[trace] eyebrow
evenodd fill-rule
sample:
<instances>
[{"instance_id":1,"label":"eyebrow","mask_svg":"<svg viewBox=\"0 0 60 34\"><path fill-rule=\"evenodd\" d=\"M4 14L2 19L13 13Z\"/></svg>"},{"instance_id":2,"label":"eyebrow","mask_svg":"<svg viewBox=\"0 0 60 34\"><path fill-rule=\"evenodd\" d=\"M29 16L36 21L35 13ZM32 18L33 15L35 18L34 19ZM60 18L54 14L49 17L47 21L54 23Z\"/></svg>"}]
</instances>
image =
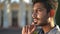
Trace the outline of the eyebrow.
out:
<instances>
[{"instance_id":1,"label":"eyebrow","mask_svg":"<svg viewBox=\"0 0 60 34\"><path fill-rule=\"evenodd\" d=\"M39 9L46 9L42 7L43 8L36 8Z\"/></svg>"}]
</instances>

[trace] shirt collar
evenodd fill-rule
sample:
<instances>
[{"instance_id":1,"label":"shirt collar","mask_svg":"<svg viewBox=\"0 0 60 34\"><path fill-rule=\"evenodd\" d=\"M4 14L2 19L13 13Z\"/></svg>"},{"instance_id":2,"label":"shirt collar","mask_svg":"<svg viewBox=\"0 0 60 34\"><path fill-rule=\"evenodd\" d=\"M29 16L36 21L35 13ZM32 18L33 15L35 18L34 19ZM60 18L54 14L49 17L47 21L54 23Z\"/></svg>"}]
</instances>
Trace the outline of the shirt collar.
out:
<instances>
[{"instance_id":1,"label":"shirt collar","mask_svg":"<svg viewBox=\"0 0 60 34\"><path fill-rule=\"evenodd\" d=\"M58 29L59 31L59 26L57 24L53 29L48 32L48 33L52 34L50 33L55 33Z\"/></svg>"}]
</instances>

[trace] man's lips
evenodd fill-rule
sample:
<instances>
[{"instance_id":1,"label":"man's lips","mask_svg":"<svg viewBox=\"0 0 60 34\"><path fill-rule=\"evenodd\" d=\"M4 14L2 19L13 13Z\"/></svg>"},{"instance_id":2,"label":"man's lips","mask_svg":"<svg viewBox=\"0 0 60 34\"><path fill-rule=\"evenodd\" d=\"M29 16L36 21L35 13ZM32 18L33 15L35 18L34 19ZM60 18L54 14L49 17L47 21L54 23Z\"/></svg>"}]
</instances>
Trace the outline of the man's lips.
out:
<instances>
[{"instance_id":1,"label":"man's lips","mask_svg":"<svg viewBox=\"0 0 60 34\"><path fill-rule=\"evenodd\" d=\"M34 18L33 21L36 25L37 23L37 22L41 20L40 18Z\"/></svg>"},{"instance_id":2,"label":"man's lips","mask_svg":"<svg viewBox=\"0 0 60 34\"><path fill-rule=\"evenodd\" d=\"M32 20L36 23L38 20L39 19L34 19Z\"/></svg>"}]
</instances>

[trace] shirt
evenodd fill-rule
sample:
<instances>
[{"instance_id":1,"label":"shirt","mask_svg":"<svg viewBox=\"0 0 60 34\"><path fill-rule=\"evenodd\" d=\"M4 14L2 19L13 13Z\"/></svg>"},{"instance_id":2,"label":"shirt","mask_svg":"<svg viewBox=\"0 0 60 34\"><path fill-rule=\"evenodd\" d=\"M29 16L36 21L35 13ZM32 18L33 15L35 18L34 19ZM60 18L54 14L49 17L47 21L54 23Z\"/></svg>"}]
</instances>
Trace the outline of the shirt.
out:
<instances>
[{"instance_id":1,"label":"shirt","mask_svg":"<svg viewBox=\"0 0 60 34\"><path fill-rule=\"evenodd\" d=\"M60 30L58 25L56 25L53 29L46 33L47 34L60 34ZM44 32L41 28L38 33L39 34L44 34Z\"/></svg>"}]
</instances>

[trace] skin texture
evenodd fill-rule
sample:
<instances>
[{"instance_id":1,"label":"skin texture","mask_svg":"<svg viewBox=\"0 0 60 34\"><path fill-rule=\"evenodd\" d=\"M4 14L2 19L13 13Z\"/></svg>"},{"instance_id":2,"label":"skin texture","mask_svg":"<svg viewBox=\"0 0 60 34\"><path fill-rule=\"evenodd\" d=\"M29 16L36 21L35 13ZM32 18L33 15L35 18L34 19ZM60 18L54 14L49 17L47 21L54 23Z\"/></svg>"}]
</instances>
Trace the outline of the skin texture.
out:
<instances>
[{"instance_id":1,"label":"skin texture","mask_svg":"<svg viewBox=\"0 0 60 34\"><path fill-rule=\"evenodd\" d=\"M37 24L38 26L42 26L42 30L43 29L45 33L51 30L52 29L51 24L52 23L47 20L49 19L51 22L52 18L51 17L51 21L50 18L50 13L47 13L47 10L44 4L42 3L38 3L40 2L36 3L35 3L33 7L33 14L32 15L33 19L33 23L30 25L25 25L27 26L23 27L22 32L22 34L33 34L33 33L37 27L34 25ZM52 24L54 25L54 23ZM53 26L53 27L54 27L55 26Z\"/></svg>"},{"instance_id":2,"label":"skin texture","mask_svg":"<svg viewBox=\"0 0 60 34\"><path fill-rule=\"evenodd\" d=\"M43 3L36 3L33 8L33 12L32 16L35 23L37 23L37 25L43 26L47 24L47 20L49 16L48 17L47 10L44 5Z\"/></svg>"}]
</instances>

